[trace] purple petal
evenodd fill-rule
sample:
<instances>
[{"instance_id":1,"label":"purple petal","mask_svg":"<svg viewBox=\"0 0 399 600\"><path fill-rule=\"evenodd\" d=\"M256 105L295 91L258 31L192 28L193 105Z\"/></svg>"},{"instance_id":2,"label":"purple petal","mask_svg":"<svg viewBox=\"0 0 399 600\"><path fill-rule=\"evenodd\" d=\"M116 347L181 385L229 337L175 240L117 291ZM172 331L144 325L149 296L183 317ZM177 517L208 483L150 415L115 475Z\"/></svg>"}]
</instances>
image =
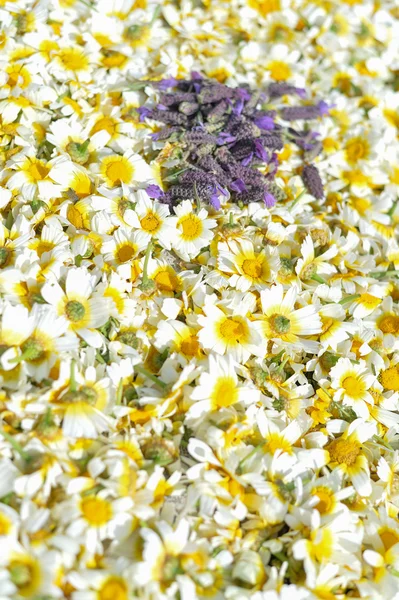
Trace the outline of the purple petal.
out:
<instances>
[{"instance_id":1,"label":"purple petal","mask_svg":"<svg viewBox=\"0 0 399 600\"><path fill-rule=\"evenodd\" d=\"M158 199L164 196L164 192L162 190L158 185L154 184L150 184L145 190L148 196L153 199Z\"/></svg>"},{"instance_id":2,"label":"purple petal","mask_svg":"<svg viewBox=\"0 0 399 600\"><path fill-rule=\"evenodd\" d=\"M191 74L192 79L198 80L202 80L203 78L201 74L197 71L192 71Z\"/></svg>"},{"instance_id":3,"label":"purple petal","mask_svg":"<svg viewBox=\"0 0 399 600\"><path fill-rule=\"evenodd\" d=\"M159 81L156 86L162 91L164 91L171 87L175 86L178 80L174 77L170 77Z\"/></svg>"},{"instance_id":4,"label":"purple petal","mask_svg":"<svg viewBox=\"0 0 399 600\"><path fill-rule=\"evenodd\" d=\"M251 99L251 95L247 89L243 88L238 88L236 89L237 93L242 100L247 101Z\"/></svg>"},{"instance_id":5,"label":"purple petal","mask_svg":"<svg viewBox=\"0 0 399 600\"><path fill-rule=\"evenodd\" d=\"M329 114L329 109L333 107L329 105L324 101L322 99L317 105L321 116L324 116Z\"/></svg>"},{"instance_id":6,"label":"purple petal","mask_svg":"<svg viewBox=\"0 0 399 600\"><path fill-rule=\"evenodd\" d=\"M295 92L300 98L305 99L307 97L307 93L305 89L303 88L296 88Z\"/></svg>"},{"instance_id":7,"label":"purple petal","mask_svg":"<svg viewBox=\"0 0 399 600\"><path fill-rule=\"evenodd\" d=\"M246 167L247 166L250 164L253 158L253 152L251 152L248 156L241 161L241 164Z\"/></svg>"},{"instance_id":8,"label":"purple petal","mask_svg":"<svg viewBox=\"0 0 399 600\"><path fill-rule=\"evenodd\" d=\"M236 141L236 137L229 133L222 132L218 134L217 140L217 144L220 145L231 143Z\"/></svg>"},{"instance_id":9,"label":"purple petal","mask_svg":"<svg viewBox=\"0 0 399 600\"><path fill-rule=\"evenodd\" d=\"M269 208L273 207L276 203L277 201L273 194L269 193L271 192L266 191L264 195L264 202L267 208Z\"/></svg>"},{"instance_id":10,"label":"purple petal","mask_svg":"<svg viewBox=\"0 0 399 600\"><path fill-rule=\"evenodd\" d=\"M241 115L242 112L244 107L244 103L243 99L239 98L236 103L233 109L232 113L238 116Z\"/></svg>"},{"instance_id":11,"label":"purple petal","mask_svg":"<svg viewBox=\"0 0 399 600\"><path fill-rule=\"evenodd\" d=\"M157 106L157 110L158 109L162 111L166 111L169 110L168 107L162 104L158 104Z\"/></svg>"},{"instance_id":12,"label":"purple petal","mask_svg":"<svg viewBox=\"0 0 399 600\"><path fill-rule=\"evenodd\" d=\"M271 117L267 116L263 116L255 119L254 122L260 129L267 130L272 130L275 128L275 124L273 119Z\"/></svg>"},{"instance_id":13,"label":"purple petal","mask_svg":"<svg viewBox=\"0 0 399 600\"><path fill-rule=\"evenodd\" d=\"M230 188L234 191L238 193L246 192L247 190L245 183L241 178L238 178L230 184Z\"/></svg>"},{"instance_id":14,"label":"purple petal","mask_svg":"<svg viewBox=\"0 0 399 600\"><path fill-rule=\"evenodd\" d=\"M139 115L139 120L140 122L144 122L146 117L150 116L151 114L151 110L144 106L142 107L137 108L137 111Z\"/></svg>"},{"instance_id":15,"label":"purple petal","mask_svg":"<svg viewBox=\"0 0 399 600\"><path fill-rule=\"evenodd\" d=\"M221 206L220 200L217 193L213 193L210 198L209 201L212 206L217 210L219 210Z\"/></svg>"},{"instance_id":16,"label":"purple petal","mask_svg":"<svg viewBox=\"0 0 399 600\"><path fill-rule=\"evenodd\" d=\"M259 140L255 140L254 145L255 143L255 152L256 156L265 162L268 162L269 158L269 156L267 152L260 141Z\"/></svg>"}]
</instances>

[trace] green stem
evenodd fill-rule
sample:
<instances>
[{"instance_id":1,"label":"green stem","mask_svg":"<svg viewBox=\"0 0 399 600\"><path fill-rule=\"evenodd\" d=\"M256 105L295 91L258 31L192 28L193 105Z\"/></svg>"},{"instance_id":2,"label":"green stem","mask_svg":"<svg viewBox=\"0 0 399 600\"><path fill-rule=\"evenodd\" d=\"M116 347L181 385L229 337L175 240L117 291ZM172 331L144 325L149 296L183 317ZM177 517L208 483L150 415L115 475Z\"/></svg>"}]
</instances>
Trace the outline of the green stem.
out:
<instances>
[{"instance_id":1,"label":"green stem","mask_svg":"<svg viewBox=\"0 0 399 600\"><path fill-rule=\"evenodd\" d=\"M28 462L32 460L32 456L27 452L24 449L13 437L13 436L3 430L0 430L0 435L2 435L10 444L13 448L24 460Z\"/></svg>"},{"instance_id":2,"label":"green stem","mask_svg":"<svg viewBox=\"0 0 399 600\"><path fill-rule=\"evenodd\" d=\"M339 304L345 304L354 300L355 300L360 297L361 294L357 293L358 294L353 294L348 296L344 298L339 301Z\"/></svg>"},{"instance_id":3,"label":"green stem","mask_svg":"<svg viewBox=\"0 0 399 600\"><path fill-rule=\"evenodd\" d=\"M328 284L328 282L323 278L317 274L316 273L311 276L311 279L321 284Z\"/></svg>"},{"instance_id":4,"label":"green stem","mask_svg":"<svg viewBox=\"0 0 399 600\"><path fill-rule=\"evenodd\" d=\"M116 404L118 405L122 404L123 392L123 378L121 378L118 385L116 396Z\"/></svg>"},{"instance_id":5,"label":"green stem","mask_svg":"<svg viewBox=\"0 0 399 600\"><path fill-rule=\"evenodd\" d=\"M369 273L369 276L373 277L378 279L384 276L399 275L399 271L395 270L389 270L385 271L378 271Z\"/></svg>"},{"instance_id":6,"label":"green stem","mask_svg":"<svg viewBox=\"0 0 399 600\"><path fill-rule=\"evenodd\" d=\"M229 225L232 226L234 225L234 219L233 212L230 212L229 215Z\"/></svg>"},{"instance_id":7,"label":"green stem","mask_svg":"<svg viewBox=\"0 0 399 600\"><path fill-rule=\"evenodd\" d=\"M390 217L392 217L394 213L399 201L397 200L395 200L392 205L390 209L387 214Z\"/></svg>"},{"instance_id":8,"label":"green stem","mask_svg":"<svg viewBox=\"0 0 399 600\"><path fill-rule=\"evenodd\" d=\"M98 12L98 10L91 4L85 0L79 0L81 3L95 12Z\"/></svg>"},{"instance_id":9,"label":"green stem","mask_svg":"<svg viewBox=\"0 0 399 600\"><path fill-rule=\"evenodd\" d=\"M258 444L238 463L237 470L237 474L240 475L242 474L242 469L245 462L253 456L255 455L259 447L263 445L264 444Z\"/></svg>"},{"instance_id":10,"label":"green stem","mask_svg":"<svg viewBox=\"0 0 399 600\"><path fill-rule=\"evenodd\" d=\"M152 27L156 20L159 16L161 12L161 7L159 4L155 9L152 17L150 22L148 24L149 27Z\"/></svg>"},{"instance_id":11,"label":"green stem","mask_svg":"<svg viewBox=\"0 0 399 600\"><path fill-rule=\"evenodd\" d=\"M134 368L136 372L141 374L143 375L155 383L158 387L164 391L167 389L168 385L146 369L144 367L136 365Z\"/></svg>"},{"instance_id":12,"label":"green stem","mask_svg":"<svg viewBox=\"0 0 399 600\"><path fill-rule=\"evenodd\" d=\"M76 392L77 388L77 386L75 374L75 360L73 359L71 360L70 371L70 382L69 387L71 392Z\"/></svg>"},{"instance_id":13,"label":"green stem","mask_svg":"<svg viewBox=\"0 0 399 600\"><path fill-rule=\"evenodd\" d=\"M198 194L197 190L197 186L195 181L194 184L194 196L196 201L197 211L198 213L201 209L201 201Z\"/></svg>"},{"instance_id":14,"label":"green stem","mask_svg":"<svg viewBox=\"0 0 399 600\"><path fill-rule=\"evenodd\" d=\"M32 354L31 350L29 347L28 349L21 353L21 355L9 360L10 363L14 363L18 364L24 361L24 360L28 360L31 358Z\"/></svg>"},{"instance_id":15,"label":"green stem","mask_svg":"<svg viewBox=\"0 0 399 600\"><path fill-rule=\"evenodd\" d=\"M144 263L143 267L142 284L145 285L149 282L148 273L147 275L149 261L153 247L153 244L151 240L147 247L145 255Z\"/></svg>"},{"instance_id":16,"label":"green stem","mask_svg":"<svg viewBox=\"0 0 399 600\"><path fill-rule=\"evenodd\" d=\"M302 196L306 193L306 189L305 189L303 190L302 190L292 203L289 208L289 210L293 209L297 203L298 203Z\"/></svg>"}]
</instances>

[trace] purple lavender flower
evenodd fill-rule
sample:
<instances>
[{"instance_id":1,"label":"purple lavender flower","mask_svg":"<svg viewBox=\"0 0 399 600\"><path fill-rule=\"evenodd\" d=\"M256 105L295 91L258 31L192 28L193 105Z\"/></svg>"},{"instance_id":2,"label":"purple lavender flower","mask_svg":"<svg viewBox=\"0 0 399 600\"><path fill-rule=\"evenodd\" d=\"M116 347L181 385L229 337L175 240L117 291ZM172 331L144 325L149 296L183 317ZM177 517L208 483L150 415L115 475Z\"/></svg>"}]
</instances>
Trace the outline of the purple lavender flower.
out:
<instances>
[{"instance_id":1,"label":"purple lavender flower","mask_svg":"<svg viewBox=\"0 0 399 600\"><path fill-rule=\"evenodd\" d=\"M245 183L241 178L239 178L234 181L230 183L230 189L238 193L246 192L247 190Z\"/></svg>"},{"instance_id":2,"label":"purple lavender flower","mask_svg":"<svg viewBox=\"0 0 399 600\"><path fill-rule=\"evenodd\" d=\"M306 91L283 82L270 84L267 95L259 91L252 91L246 87L234 88L206 79L199 73L193 72L189 80L168 79L155 85L162 91L157 108L139 108L140 121L150 117L163 123L164 127L153 135L153 139L177 142L180 146L182 158L173 182L166 194L157 186L149 186L148 193L163 203L174 205L184 199L193 199L196 195L219 210L221 195L228 195L231 190L231 200L239 200L243 203L263 201L268 206L273 206L282 197L282 193L275 193L273 180L278 167L276 151L282 149L284 145L282 136L287 133L304 152L307 162L322 149L315 132L299 131L277 122L278 114L288 121L318 118L328 113L329 107L323 99L314 105L283 107L278 110L264 110L259 107L267 99L293 94L303 98ZM303 168L303 179L308 189L312 188L314 195L319 198L323 197L321 179L315 166L309 164ZM270 166L266 175L257 169L253 163L262 161Z\"/></svg>"},{"instance_id":3,"label":"purple lavender flower","mask_svg":"<svg viewBox=\"0 0 399 600\"><path fill-rule=\"evenodd\" d=\"M329 115L329 111L331 107L332 109L332 105L328 105L325 101L322 100L318 103L317 108L318 106L320 116L322 116Z\"/></svg>"},{"instance_id":4,"label":"purple lavender flower","mask_svg":"<svg viewBox=\"0 0 399 600\"><path fill-rule=\"evenodd\" d=\"M308 191L312 195L317 199L323 199L324 195L324 191L322 181L318 169L313 165L307 165L303 168L302 175L302 179Z\"/></svg>"},{"instance_id":5,"label":"purple lavender flower","mask_svg":"<svg viewBox=\"0 0 399 600\"><path fill-rule=\"evenodd\" d=\"M298 88L289 84L283 82L277 83L277 82L269 85L268 90L270 98L275 98L280 97L286 95L291 95L295 94L302 98L306 98L306 90L302 88Z\"/></svg>"},{"instance_id":6,"label":"purple lavender flower","mask_svg":"<svg viewBox=\"0 0 399 600\"><path fill-rule=\"evenodd\" d=\"M170 77L159 81L155 84L160 90L166 90L176 85L178 80L174 77Z\"/></svg>"},{"instance_id":7,"label":"purple lavender flower","mask_svg":"<svg viewBox=\"0 0 399 600\"><path fill-rule=\"evenodd\" d=\"M144 122L146 118L151 116L151 112L153 112L148 108L143 106L143 107L136 108L139 115L139 122Z\"/></svg>"},{"instance_id":8,"label":"purple lavender flower","mask_svg":"<svg viewBox=\"0 0 399 600\"><path fill-rule=\"evenodd\" d=\"M264 202L267 208L269 208L273 207L276 203L277 201L275 197L271 192L267 191L265 191L264 196Z\"/></svg>"},{"instance_id":9,"label":"purple lavender flower","mask_svg":"<svg viewBox=\"0 0 399 600\"><path fill-rule=\"evenodd\" d=\"M148 196L153 199L160 199L165 195L161 188L158 185L154 184L150 184L145 190Z\"/></svg>"},{"instance_id":10,"label":"purple lavender flower","mask_svg":"<svg viewBox=\"0 0 399 600\"><path fill-rule=\"evenodd\" d=\"M254 143L256 156L265 162L268 162L269 158L269 155L262 144L259 140L255 140Z\"/></svg>"},{"instance_id":11,"label":"purple lavender flower","mask_svg":"<svg viewBox=\"0 0 399 600\"><path fill-rule=\"evenodd\" d=\"M273 118L269 116L262 116L255 119L254 120L255 125L261 129L266 130L272 130L275 128L275 124Z\"/></svg>"}]
</instances>

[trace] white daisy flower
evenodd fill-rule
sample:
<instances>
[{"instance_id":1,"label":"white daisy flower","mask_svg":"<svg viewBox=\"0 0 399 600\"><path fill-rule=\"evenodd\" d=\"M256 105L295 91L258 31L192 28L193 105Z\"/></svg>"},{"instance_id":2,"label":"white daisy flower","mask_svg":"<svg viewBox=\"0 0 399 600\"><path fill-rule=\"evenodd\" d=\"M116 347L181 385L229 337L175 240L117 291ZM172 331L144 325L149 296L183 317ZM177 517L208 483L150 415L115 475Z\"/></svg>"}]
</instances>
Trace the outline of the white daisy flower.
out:
<instances>
[{"instance_id":1,"label":"white daisy flower","mask_svg":"<svg viewBox=\"0 0 399 600\"><path fill-rule=\"evenodd\" d=\"M298 287L291 287L284 295L284 288L280 283L267 290L261 290L261 297L262 315L257 315L258 323L258 328L266 340L273 340L278 346L278 348L291 347L296 350L300 351L302 349L312 352L317 351L318 346L317 342L311 341L303 338L303 336L309 336L322 332L322 323L317 310L314 305L310 304L298 309L294 309L298 296Z\"/></svg>"},{"instance_id":2,"label":"white daisy flower","mask_svg":"<svg viewBox=\"0 0 399 600\"><path fill-rule=\"evenodd\" d=\"M255 403L260 399L260 393L258 389L245 385L239 385L239 381L236 370L236 366L230 356L225 358L211 355L209 357L209 373L203 373L200 375L199 382L190 395L190 399L194 402L189 409L186 415L188 419L197 419L205 414L233 406L237 404L248 405Z\"/></svg>"},{"instance_id":3,"label":"white daisy flower","mask_svg":"<svg viewBox=\"0 0 399 600\"><path fill-rule=\"evenodd\" d=\"M354 363L349 358L340 358L337 363L330 371L331 381L331 385L334 391L334 401L338 402L342 401L343 404L352 407L357 416L367 419L369 415L369 409L368 405L373 405L373 398L369 391L375 380L375 376L370 373L364 361L360 360L358 364Z\"/></svg>"},{"instance_id":4,"label":"white daisy flower","mask_svg":"<svg viewBox=\"0 0 399 600\"><path fill-rule=\"evenodd\" d=\"M48 282L41 288L41 294L46 301L53 306L57 314L65 320L69 329L84 339L88 345L98 348L103 344L103 338L96 328L103 326L110 316L111 304L108 298L93 296L95 289L97 278L89 273L84 267L68 270L65 282L65 292L57 281Z\"/></svg>"},{"instance_id":5,"label":"white daisy flower","mask_svg":"<svg viewBox=\"0 0 399 600\"><path fill-rule=\"evenodd\" d=\"M188 200L184 200L181 204L175 207L174 211L177 216L176 230L176 236L174 240L173 247L176 253L184 260L188 261L198 255L201 249L209 245L213 237L212 229L216 227L216 220L208 218L208 212L203 207L197 213L193 212L192 203Z\"/></svg>"}]
</instances>

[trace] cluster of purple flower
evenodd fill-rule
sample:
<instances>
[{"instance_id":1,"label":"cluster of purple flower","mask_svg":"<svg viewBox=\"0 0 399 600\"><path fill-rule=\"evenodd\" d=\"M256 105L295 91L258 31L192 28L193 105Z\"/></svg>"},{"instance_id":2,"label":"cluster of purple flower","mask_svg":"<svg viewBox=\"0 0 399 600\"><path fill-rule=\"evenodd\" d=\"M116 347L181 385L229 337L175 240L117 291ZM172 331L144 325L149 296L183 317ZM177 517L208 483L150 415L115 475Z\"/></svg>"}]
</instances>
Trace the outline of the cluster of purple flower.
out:
<instances>
[{"instance_id":1,"label":"cluster of purple flower","mask_svg":"<svg viewBox=\"0 0 399 600\"><path fill-rule=\"evenodd\" d=\"M221 197L230 195L231 200L245 204L263 200L268 207L274 206L282 192L274 182L278 165L277 152L282 149L287 139L296 144L303 152L305 165L301 176L307 189L316 199L323 199L323 185L317 168L309 162L323 149L317 134L305 127L300 131L287 124L295 120L307 121L328 114L328 106L323 100L316 105L291 106L270 110L269 103L287 95L296 95L302 99L306 96L305 90L283 83L272 83L264 92L254 91L247 87L232 88L212 80L206 79L194 72L190 80L167 79L156 83L161 92L159 104L155 108L140 107L140 119L150 118L165 125L153 135L154 139L176 142L181 150L182 159L174 174L168 179L172 181L166 194L154 185L146 189L150 196L170 205L174 205L185 199L197 199L208 202L218 210ZM268 165L267 173L263 175L257 167Z\"/></svg>"}]
</instances>

